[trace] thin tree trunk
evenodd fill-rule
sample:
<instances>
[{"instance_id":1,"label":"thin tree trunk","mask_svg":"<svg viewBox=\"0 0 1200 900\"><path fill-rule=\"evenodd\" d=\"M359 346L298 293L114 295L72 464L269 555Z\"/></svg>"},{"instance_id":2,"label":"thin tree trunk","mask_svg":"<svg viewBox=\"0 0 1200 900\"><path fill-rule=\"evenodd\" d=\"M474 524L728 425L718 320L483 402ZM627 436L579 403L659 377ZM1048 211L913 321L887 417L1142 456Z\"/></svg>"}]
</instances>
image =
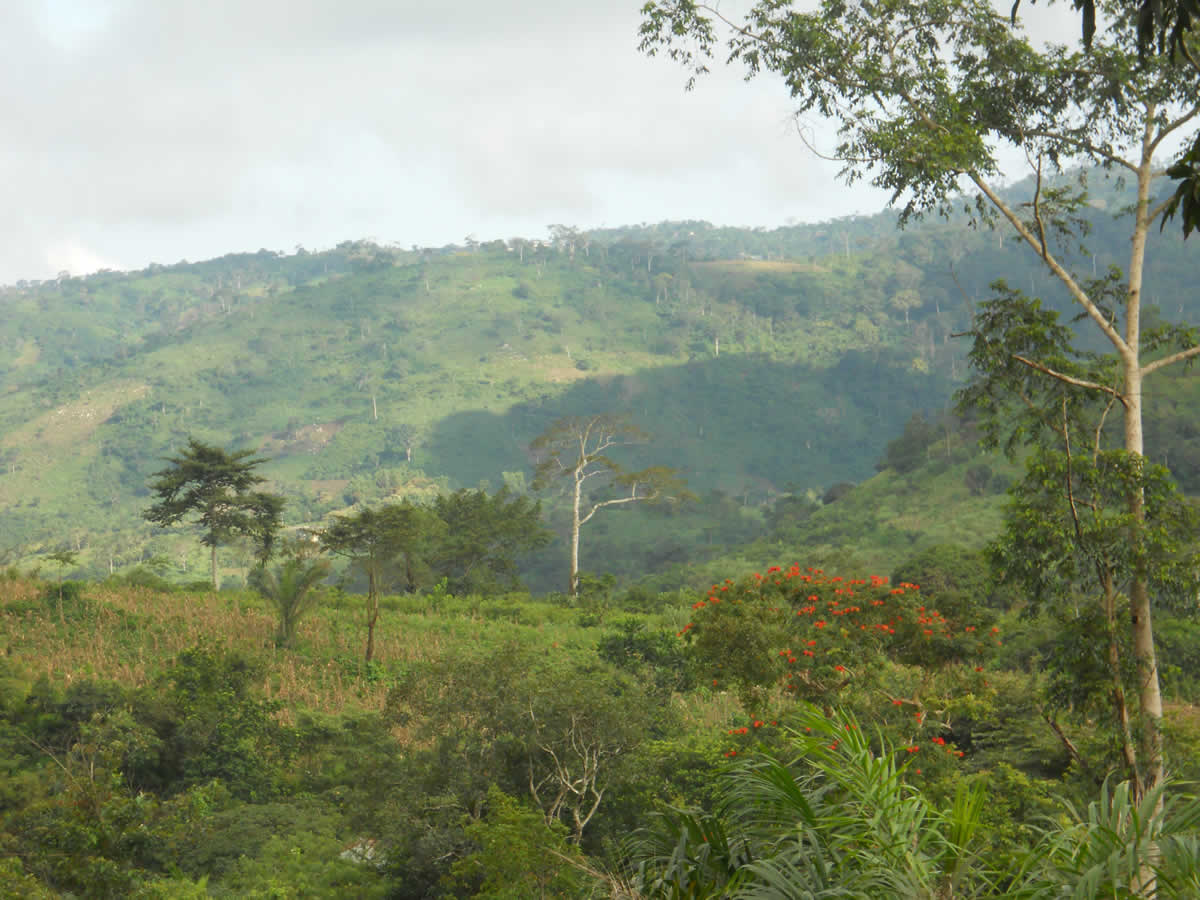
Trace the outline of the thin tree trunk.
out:
<instances>
[{"instance_id":1,"label":"thin tree trunk","mask_svg":"<svg viewBox=\"0 0 1200 900\"><path fill-rule=\"evenodd\" d=\"M1139 475L1144 462L1143 405L1143 374L1140 364L1140 308L1146 244L1149 228L1149 205L1155 108L1147 106L1140 163L1137 173L1137 190L1126 303L1125 409L1124 424L1125 449L1137 463ZM1135 781L1137 801L1164 780L1163 738L1161 728L1163 712L1148 584L1148 570L1143 554L1138 554L1129 590L1130 612L1139 699L1139 742L1141 778ZM1157 845L1151 845L1142 861L1137 883L1132 886L1138 896L1154 897L1157 893L1156 865L1159 855ZM1144 540L1146 511L1144 491L1139 486L1129 497L1132 543L1138 548ZM1154 813L1162 814L1164 797L1160 791Z\"/></svg>"},{"instance_id":2,"label":"thin tree trunk","mask_svg":"<svg viewBox=\"0 0 1200 900\"><path fill-rule=\"evenodd\" d=\"M368 633L365 651L365 662L369 664L374 659L374 636L376 623L378 618L379 610L376 579L374 571L368 571L367 625Z\"/></svg>"},{"instance_id":3,"label":"thin tree trunk","mask_svg":"<svg viewBox=\"0 0 1200 900\"><path fill-rule=\"evenodd\" d=\"M1126 341L1129 356L1125 361L1126 370L1125 448L1142 465L1144 460L1142 373L1140 366L1140 307L1146 243L1149 227L1149 202L1151 171L1150 141L1154 109L1148 111L1141 165L1139 170L1126 306ZM1137 670L1140 711L1142 780L1138 787L1139 798L1163 780L1162 699L1157 665L1147 570L1144 561L1136 565L1129 592L1131 623ZM1139 489L1132 493L1129 499L1135 542L1141 543L1145 520L1145 494Z\"/></svg>"},{"instance_id":4,"label":"thin tree trunk","mask_svg":"<svg viewBox=\"0 0 1200 900\"><path fill-rule=\"evenodd\" d=\"M580 519L582 484L579 471L575 471L573 502L572 525L570 544L570 563L568 595L573 598L577 596L578 591L579 551L580 534L581 526Z\"/></svg>"},{"instance_id":5,"label":"thin tree trunk","mask_svg":"<svg viewBox=\"0 0 1200 900\"><path fill-rule=\"evenodd\" d=\"M212 586L214 591L219 591L218 573L217 564L217 550L215 542L210 546L210 561Z\"/></svg>"},{"instance_id":6,"label":"thin tree trunk","mask_svg":"<svg viewBox=\"0 0 1200 900\"><path fill-rule=\"evenodd\" d=\"M1112 686L1112 698L1114 714L1121 742L1122 754L1128 777L1134 784L1140 784L1141 778L1130 723L1128 708L1122 680L1119 642L1117 637L1116 600L1114 588L1110 577L1104 576L1104 606L1106 626L1108 633L1108 661Z\"/></svg>"}]
</instances>

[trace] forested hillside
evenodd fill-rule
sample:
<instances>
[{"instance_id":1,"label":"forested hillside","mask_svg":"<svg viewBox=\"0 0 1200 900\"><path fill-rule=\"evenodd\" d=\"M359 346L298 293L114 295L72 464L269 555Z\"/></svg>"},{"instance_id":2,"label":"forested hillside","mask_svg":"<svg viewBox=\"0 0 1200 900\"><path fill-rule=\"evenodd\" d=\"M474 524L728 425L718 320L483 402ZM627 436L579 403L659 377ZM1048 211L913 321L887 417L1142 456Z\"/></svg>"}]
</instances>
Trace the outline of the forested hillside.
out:
<instances>
[{"instance_id":1,"label":"forested hillside","mask_svg":"<svg viewBox=\"0 0 1200 900\"><path fill-rule=\"evenodd\" d=\"M155 556L165 557L179 579L199 563L194 540L156 534L142 520L148 479L189 436L265 455L272 488L287 496L287 524L315 523L331 512L388 496L422 498L456 487L528 488L530 441L561 415L627 412L652 438L624 451L629 464L675 466L700 500L670 514L634 508L595 526L583 563L587 570L643 575L695 556L693 550L767 535L772 505L783 496L820 497L834 485L865 479L915 412L936 421L964 374L965 342L951 337L969 328L973 309L998 276L1056 302L1054 287L1004 230L972 230L957 221L933 221L898 231L891 214L764 231L682 222L590 232L555 225L551 238L405 250L351 242L325 252L237 254L212 261L6 287L2 299L0 381L0 546L13 559L58 549L78 550L83 571L109 572ZM1182 240L1167 232L1153 242L1148 291L1163 317L1186 319L1198 310ZM1196 476L1189 381L1162 395L1153 444L1188 485ZM1125 253L1111 212L1121 194L1096 176L1090 266L1100 273ZM552 585L561 547L526 563L534 585ZM229 561L233 578L247 570L246 554Z\"/></svg>"}]
</instances>

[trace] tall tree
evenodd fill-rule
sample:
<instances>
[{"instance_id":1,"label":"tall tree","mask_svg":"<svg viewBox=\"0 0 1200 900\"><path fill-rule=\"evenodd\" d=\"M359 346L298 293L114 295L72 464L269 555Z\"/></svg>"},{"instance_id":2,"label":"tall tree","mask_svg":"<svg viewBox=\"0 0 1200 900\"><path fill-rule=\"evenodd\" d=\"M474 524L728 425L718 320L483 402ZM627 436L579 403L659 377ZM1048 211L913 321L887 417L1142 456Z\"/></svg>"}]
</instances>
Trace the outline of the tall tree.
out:
<instances>
[{"instance_id":1,"label":"tall tree","mask_svg":"<svg viewBox=\"0 0 1200 900\"><path fill-rule=\"evenodd\" d=\"M1032 609L1056 610L1063 620L1059 650L1050 655L1046 721L1082 765L1083 761L1049 714L1058 708L1095 721L1095 698L1104 697L1111 713L1120 767L1135 785L1145 782L1135 745L1129 698L1137 696L1121 622L1133 578L1141 572L1158 604L1174 600L1190 605L1200 584L1200 558L1195 541L1200 515L1178 492L1166 469L1120 449L1120 435L1105 426L1119 399L1118 391L1084 391L1071 382L1119 384L1119 360L1076 350L1070 328L1061 323L1059 313L1018 291L1004 288L998 298L984 303L976 320L970 362L975 375L960 395L960 404L978 414L984 446L1003 448L1012 457L1023 444L1031 449L1024 478L1011 489L1003 533L990 549L1001 577L1022 587ZM1140 495L1147 525L1137 541L1129 541L1132 519L1128 497ZM1055 371L1073 381L1047 377L1021 362L1022 358L1051 362Z\"/></svg>"},{"instance_id":2,"label":"tall tree","mask_svg":"<svg viewBox=\"0 0 1200 900\"><path fill-rule=\"evenodd\" d=\"M647 434L627 419L616 414L560 418L530 444L531 450L538 462L533 484L534 490L541 490L560 479L565 480L571 500L570 549L568 595L577 596L579 585L579 554L581 528L602 509L632 503L687 499L691 497L674 468L656 466L637 471L628 471L607 454L612 448L646 440ZM594 499L594 492L609 487L616 495Z\"/></svg>"},{"instance_id":3,"label":"tall tree","mask_svg":"<svg viewBox=\"0 0 1200 900\"><path fill-rule=\"evenodd\" d=\"M1172 202L1153 200L1154 155L1200 115L1200 70L1168 54L1139 61L1137 25L1119 15L1086 52L1052 44L1040 48L986 0L850 0L823 0L815 12L800 12L781 0L759 0L741 21L731 21L715 8L692 0L652 0L643 8L642 49L650 54L663 50L699 75L720 44L753 75L766 71L781 75L798 105L798 112L835 118L840 126L837 150L847 180L869 177L903 203L901 222L930 210L948 213L961 206L968 214L1011 230L1044 262L1118 360L1111 383L1098 383L1057 369L1054 360L1014 355L1011 363L1029 368L1030 374L1115 398L1123 415L1124 447L1135 467L1143 465L1143 384L1146 377L1168 365L1200 354L1200 346L1180 344L1184 331L1142 331L1143 274L1147 239ZM1072 270L1071 246L1078 241L1078 214L1087 202L1085 186L1046 180L1075 165L1114 169L1132 182L1131 253L1115 304ZM1163 780L1162 705L1155 648L1145 542L1146 506L1142 490L1133 486L1126 495L1134 569L1129 582L1132 639L1137 660L1142 794ZM1023 204L998 189L1004 152L1029 161L1032 188ZM1184 46L1194 47L1194 35L1183 36ZM974 191L974 201L964 200L962 189Z\"/></svg>"},{"instance_id":4,"label":"tall tree","mask_svg":"<svg viewBox=\"0 0 1200 900\"><path fill-rule=\"evenodd\" d=\"M362 568L367 577L368 587L366 610L367 637L364 658L369 663L375 655L375 631L380 613L379 597L385 586L385 577L397 559L403 557L405 577L412 589L412 567L416 556L426 545L432 532L439 530L440 524L429 511L406 501L373 509L367 508L351 516L334 516L334 522L318 537L324 550L348 559Z\"/></svg>"},{"instance_id":5,"label":"tall tree","mask_svg":"<svg viewBox=\"0 0 1200 900\"><path fill-rule=\"evenodd\" d=\"M192 515L203 531L201 543L210 548L211 579L214 590L218 589L217 547L237 535L249 536L254 542L259 562L265 564L280 526L280 515L285 501L282 496L251 490L266 480L254 470L267 459L253 456L251 449L228 452L190 437L187 447L180 455L168 458L169 466L156 474L149 488L160 499L143 513L144 518L162 527L169 527Z\"/></svg>"}]
</instances>

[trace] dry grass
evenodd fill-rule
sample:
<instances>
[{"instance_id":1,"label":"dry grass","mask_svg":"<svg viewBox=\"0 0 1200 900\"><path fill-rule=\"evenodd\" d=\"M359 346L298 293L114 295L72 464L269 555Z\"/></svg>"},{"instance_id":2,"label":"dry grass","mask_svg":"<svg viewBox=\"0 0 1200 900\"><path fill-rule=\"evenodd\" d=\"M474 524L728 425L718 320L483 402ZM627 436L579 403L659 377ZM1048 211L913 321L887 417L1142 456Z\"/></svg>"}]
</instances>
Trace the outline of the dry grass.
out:
<instances>
[{"instance_id":1,"label":"dry grass","mask_svg":"<svg viewBox=\"0 0 1200 900\"><path fill-rule=\"evenodd\" d=\"M85 586L86 613L68 612L65 623L58 620L55 603L43 604L39 599L47 584L22 580L0 582L0 641L15 671L32 680L44 676L61 685L81 677L112 680L134 688L147 684L179 653L198 644L236 651L263 663L265 695L282 702L288 719L298 707L336 714L351 708L381 710L386 697L387 683L362 677L357 670L364 649L355 610L343 610L340 627L329 627L329 614L313 618L301 628L300 652L278 650L274 644L276 623L272 612L246 602L246 596L208 593L164 594L145 588L127 587L112 589L97 585ZM381 628L377 633L376 658L382 665L440 651L442 641L416 637L405 630Z\"/></svg>"},{"instance_id":2,"label":"dry grass","mask_svg":"<svg viewBox=\"0 0 1200 900\"><path fill-rule=\"evenodd\" d=\"M161 593L148 588L83 585L83 609L67 609L64 622L59 620L56 602L39 599L53 583L0 579L0 651L6 652L15 673L31 680L44 676L61 685L82 677L110 680L132 687L141 687L164 671L178 654L197 645L235 651L263 665L262 690L267 697L282 702L281 718L291 722L301 709L331 714L382 709L394 674L408 664L434 659L462 646L533 640L548 647L580 646L590 640L575 624L526 624L488 619L464 609L436 614L416 605L385 607L375 633L375 664L368 669L363 662L366 630L359 598L351 598L344 607L321 606L300 626L294 651L275 647L275 613L251 593Z\"/></svg>"},{"instance_id":3,"label":"dry grass","mask_svg":"<svg viewBox=\"0 0 1200 900\"><path fill-rule=\"evenodd\" d=\"M684 695L675 695L673 701L681 714L684 726L684 731L704 733L723 728L736 718L745 715L744 707L733 692L713 690L713 691L697 691Z\"/></svg>"}]
</instances>

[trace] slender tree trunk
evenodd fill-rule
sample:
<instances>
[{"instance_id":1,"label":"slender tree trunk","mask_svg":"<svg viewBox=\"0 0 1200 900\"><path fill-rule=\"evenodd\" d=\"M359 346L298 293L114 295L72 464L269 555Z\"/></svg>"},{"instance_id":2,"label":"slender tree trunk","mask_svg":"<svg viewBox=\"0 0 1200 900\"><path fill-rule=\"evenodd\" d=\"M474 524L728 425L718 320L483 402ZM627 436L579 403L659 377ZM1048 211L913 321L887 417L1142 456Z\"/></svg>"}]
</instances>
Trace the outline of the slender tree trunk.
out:
<instances>
[{"instance_id":1,"label":"slender tree trunk","mask_svg":"<svg viewBox=\"0 0 1200 900\"><path fill-rule=\"evenodd\" d=\"M370 569L368 574L367 623L368 632L365 653L365 662L369 664L374 659L374 643L375 629L379 613L379 607L377 591L377 584L374 570Z\"/></svg>"},{"instance_id":2,"label":"slender tree trunk","mask_svg":"<svg viewBox=\"0 0 1200 900\"><path fill-rule=\"evenodd\" d=\"M1154 110L1148 110L1143 153L1139 171L1126 305L1126 342L1129 356L1125 361L1125 449L1137 459L1139 465L1144 464L1143 407L1142 372L1140 366L1140 307L1146 243L1149 227L1149 200L1151 173L1150 137ZM1163 780L1162 700L1157 664L1147 570L1144 562L1138 562L1129 590L1131 623L1137 671L1140 712L1140 741L1142 777L1138 792L1139 797ZM1130 495L1129 502L1134 531L1133 540L1140 545L1145 522L1145 497L1140 489Z\"/></svg>"},{"instance_id":3,"label":"slender tree trunk","mask_svg":"<svg viewBox=\"0 0 1200 900\"><path fill-rule=\"evenodd\" d=\"M1126 303L1125 407L1124 424L1125 449L1136 461L1139 473L1144 462L1143 405L1143 374L1140 364L1140 309L1146 242L1149 229L1149 202L1155 108L1150 105L1146 110L1141 159L1137 174L1137 190ZM1163 713L1146 563L1139 553L1129 591L1130 613L1139 700L1139 748L1141 775L1135 782L1137 801L1164 780L1163 738L1161 728ZM1157 846L1151 846L1142 862L1137 880L1131 887L1137 896L1154 897L1157 893L1156 865L1159 855ZM1130 539L1136 548L1143 543L1146 517L1144 490L1137 488L1128 499L1132 523ZM1154 812L1161 814L1164 805L1161 792Z\"/></svg>"},{"instance_id":4,"label":"slender tree trunk","mask_svg":"<svg viewBox=\"0 0 1200 900\"><path fill-rule=\"evenodd\" d=\"M214 591L219 591L218 573L217 564L217 550L215 542L210 546L210 562L212 586Z\"/></svg>"},{"instance_id":5,"label":"slender tree trunk","mask_svg":"<svg viewBox=\"0 0 1200 900\"><path fill-rule=\"evenodd\" d=\"M1127 772L1127 777L1135 784L1141 784L1141 774L1138 769L1138 762L1133 739L1126 697L1122 681L1120 651L1118 639L1115 590L1110 576L1103 575L1105 621L1108 634L1108 661L1112 683L1112 698L1114 715L1121 742L1122 756Z\"/></svg>"},{"instance_id":6,"label":"slender tree trunk","mask_svg":"<svg viewBox=\"0 0 1200 900\"><path fill-rule=\"evenodd\" d=\"M578 595L579 550L581 523L581 501L582 487L581 472L577 470L574 475L572 526L570 542L570 562L568 595L573 598Z\"/></svg>"}]
</instances>

